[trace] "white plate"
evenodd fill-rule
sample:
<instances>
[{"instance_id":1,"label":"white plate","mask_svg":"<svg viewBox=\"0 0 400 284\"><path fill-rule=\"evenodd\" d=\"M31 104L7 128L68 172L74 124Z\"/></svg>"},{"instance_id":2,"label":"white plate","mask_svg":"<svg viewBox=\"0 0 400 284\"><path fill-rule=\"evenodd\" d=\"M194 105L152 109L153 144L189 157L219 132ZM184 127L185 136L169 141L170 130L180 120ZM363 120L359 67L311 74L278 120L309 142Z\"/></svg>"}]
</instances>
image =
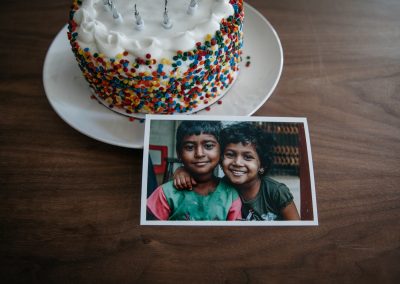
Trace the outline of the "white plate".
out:
<instances>
[{"instance_id":1,"label":"white plate","mask_svg":"<svg viewBox=\"0 0 400 284\"><path fill-rule=\"evenodd\" d=\"M114 145L131 148L143 148L144 124L136 120L131 122L127 117L111 111L91 97L92 93L79 68L70 47L67 37L67 25L56 36L47 53L44 64L43 75L44 88L49 101L56 112L65 122L83 134L100 141ZM239 77L230 90L221 100L223 104L214 104L209 111L203 110L197 113L203 115L223 115L246 116L252 115L269 97L275 88L281 75L283 63L283 53L278 35L270 24L257 10L245 2L244 43L243 60ZM251 63L249 67L245 67L247 60ZM250 56L249 61L246 56Z\"/></svg>"}]
</instances>

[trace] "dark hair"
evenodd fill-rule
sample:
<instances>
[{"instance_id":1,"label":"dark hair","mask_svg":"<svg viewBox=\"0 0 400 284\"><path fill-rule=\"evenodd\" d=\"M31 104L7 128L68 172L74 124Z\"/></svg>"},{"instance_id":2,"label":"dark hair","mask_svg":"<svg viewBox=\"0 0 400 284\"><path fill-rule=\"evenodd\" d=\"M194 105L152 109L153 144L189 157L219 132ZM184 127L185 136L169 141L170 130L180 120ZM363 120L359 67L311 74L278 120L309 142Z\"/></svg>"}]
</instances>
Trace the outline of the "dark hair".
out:
<instances>
[{"instance_id":1,"label":"dark hair","mask_svg":"<svg viewBox=\"0 0 400 284\"><path fill-rule=\"evenodd\" d=\"M176 135L176 150L178 155L183 146L182 144L185 136L205 134L209 134L214 136L219 143L220 138L220 134L222 127L222 123L219 121L194 121L186 120L181 122L177 130Z\"/></svg>"},{"instance_id":2,"label":"dark hair","mask_svg":"<svg viewBox=\"0 0 400 284\"><path fill-rule=\"evenodd\" d=\"M221 131L221 138L220 142L222 153L227 145L231 143L236 144L241 143L244 145L248 145L250 144L254 146L258 155L260 159L261 165L264 169L264 173L261 175L265 175L269 171L272 166L273 160L272 154L273 152L273 148L275 144L275 140L272 134L267 132L253 124L248 122L242 122L234 124L228 126Z\"/></svg>"}]
</instances>

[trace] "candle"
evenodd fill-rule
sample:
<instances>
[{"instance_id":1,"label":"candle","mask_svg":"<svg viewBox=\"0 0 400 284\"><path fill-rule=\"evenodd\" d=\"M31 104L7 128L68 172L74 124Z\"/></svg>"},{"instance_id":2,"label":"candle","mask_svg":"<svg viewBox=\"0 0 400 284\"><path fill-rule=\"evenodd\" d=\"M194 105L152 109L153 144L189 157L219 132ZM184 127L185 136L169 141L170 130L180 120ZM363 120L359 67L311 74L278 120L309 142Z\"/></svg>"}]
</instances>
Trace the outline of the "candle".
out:
<instances>
[{"instance_id":1,"label":"candle","mask_svg":"<svg viewBox=\"0 0 400 284\"><path fill-rule=\"evenodd\" d=\"M198 6L198 0L191 0L191 1L188 8L187 13L191 15L193 15L195 11Z\"/></svg>"},{"instance_id":2,"label":"candle","mask_svg":"<svg viewBox=\"0 0 400 284\"><path fill-rule=\"evenodd\" d=\"M165 29L170 29L172 26L172 22L169 17L168 14L167 6L168 2L168 0L165 0L165 8L163 18L163 20L162 24Z\"/></svg>"},{"instance_id":3,"label":"candle","mask_svg":"<svg viewBox=\"0 0 400 284\"><path fill-rule=\"evenodd\" d=\"M136 29L139 30L143 30L144 26L144 22L141 17L138 11L137 10L136 4L135 4L134 8L135 10L134 14L135 12L136 24Z\"/></svg>"},{"instance_id":4,"label":"candle","mask_svg":"<svg viewBox=\"0 0 400 284\"><path fill-rule=\"evenodd\" d=\"M122 21L122 17L121 15L116 8L116 7L112 1L111 4L111 8L113 16L115 22L119 24L122 23L123 19Z\"/></svg>"}]
</instances>

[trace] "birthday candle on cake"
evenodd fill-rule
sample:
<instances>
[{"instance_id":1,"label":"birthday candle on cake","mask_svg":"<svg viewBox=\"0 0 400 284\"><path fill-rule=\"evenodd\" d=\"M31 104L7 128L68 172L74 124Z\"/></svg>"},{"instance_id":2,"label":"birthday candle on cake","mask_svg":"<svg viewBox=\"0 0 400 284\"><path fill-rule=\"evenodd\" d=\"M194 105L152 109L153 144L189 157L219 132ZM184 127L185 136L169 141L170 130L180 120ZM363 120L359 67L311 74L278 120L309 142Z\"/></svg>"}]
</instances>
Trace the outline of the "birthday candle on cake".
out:
<instances>
[{"instance_id":1,"label":"birthday candle on cake","mask_svg":"<svg viewBox=\"0 0 400 284\"><path fill-rule=\"evenodd\" d=\"M169 17L168 14L167 6L168 2L168 0L165 0L165 7L164 11L163 20L162 24L165 29L170 29L172 26L172 22Z\"/></svg>"},{"instance_id":2,"label":"birthday candle on cake","mask_svg":"<svg viewBox=\"0 0 400 284\"><path fill-rule=\"evenodd\" d=\"M118 11L113 1L111 4L111 8L114 20L117 23L122 23L123 19L122 21L122 17L121 15Z\"/></svg>"},{"instance_id":3,"label":"birthday candle on cake","mask_svg":"<svg viewBox=\"0 0 400 284\"><path fill-rule=\"evenodd\" d=\"M198 6L198 0L191 0L191 1L188 8L187 13L191 15L193 15Z\"/></svg>"},{"instance_id":4,"label":"birthday candle on cake","mask_svg":"<svg viewBox=\"0 0 400 284\"><path fill-rule=\"evenodd\" d=\"M136 23L136 29L139 30L143 30L144 26L144 22L141 17L138 11L137 10L136 3L134 7L135 10L134 15L135 13Z\"/></svg>"}]
</instances>

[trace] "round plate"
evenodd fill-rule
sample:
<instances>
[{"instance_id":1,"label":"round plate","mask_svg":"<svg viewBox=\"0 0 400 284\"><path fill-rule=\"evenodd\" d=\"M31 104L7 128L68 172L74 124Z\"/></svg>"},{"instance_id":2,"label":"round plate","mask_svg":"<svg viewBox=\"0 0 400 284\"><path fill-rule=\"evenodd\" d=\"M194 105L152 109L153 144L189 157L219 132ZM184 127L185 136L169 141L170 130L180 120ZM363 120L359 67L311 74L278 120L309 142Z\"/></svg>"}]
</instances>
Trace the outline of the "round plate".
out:
<instances>
[{"instance_id":1,"label":"round plate","mask_svg":"<svg viewBox=\"0 0 400 284\"><path fill-rule=\"evenodd\" d=\"M97 140L114 145L131 148L142 148L144 137L144 124L138 120L132 121L125 116L109 110L93 98L91 91L80 70L72 52L67 37L67 25L56 36L47 53L44 64L43 75L44 88L48 99L53 108L60 117L73 128L86 135ZM281 75L283 63L283 53L278 35L270 24L257 10L245 2L244 42L243 57L239 77L229 91L221 100L222 104L213 104L210 109L197 112L202 115L218 115L247 116L251 115L269 98L276 86Z\"/></svg>"}]
</instances>

